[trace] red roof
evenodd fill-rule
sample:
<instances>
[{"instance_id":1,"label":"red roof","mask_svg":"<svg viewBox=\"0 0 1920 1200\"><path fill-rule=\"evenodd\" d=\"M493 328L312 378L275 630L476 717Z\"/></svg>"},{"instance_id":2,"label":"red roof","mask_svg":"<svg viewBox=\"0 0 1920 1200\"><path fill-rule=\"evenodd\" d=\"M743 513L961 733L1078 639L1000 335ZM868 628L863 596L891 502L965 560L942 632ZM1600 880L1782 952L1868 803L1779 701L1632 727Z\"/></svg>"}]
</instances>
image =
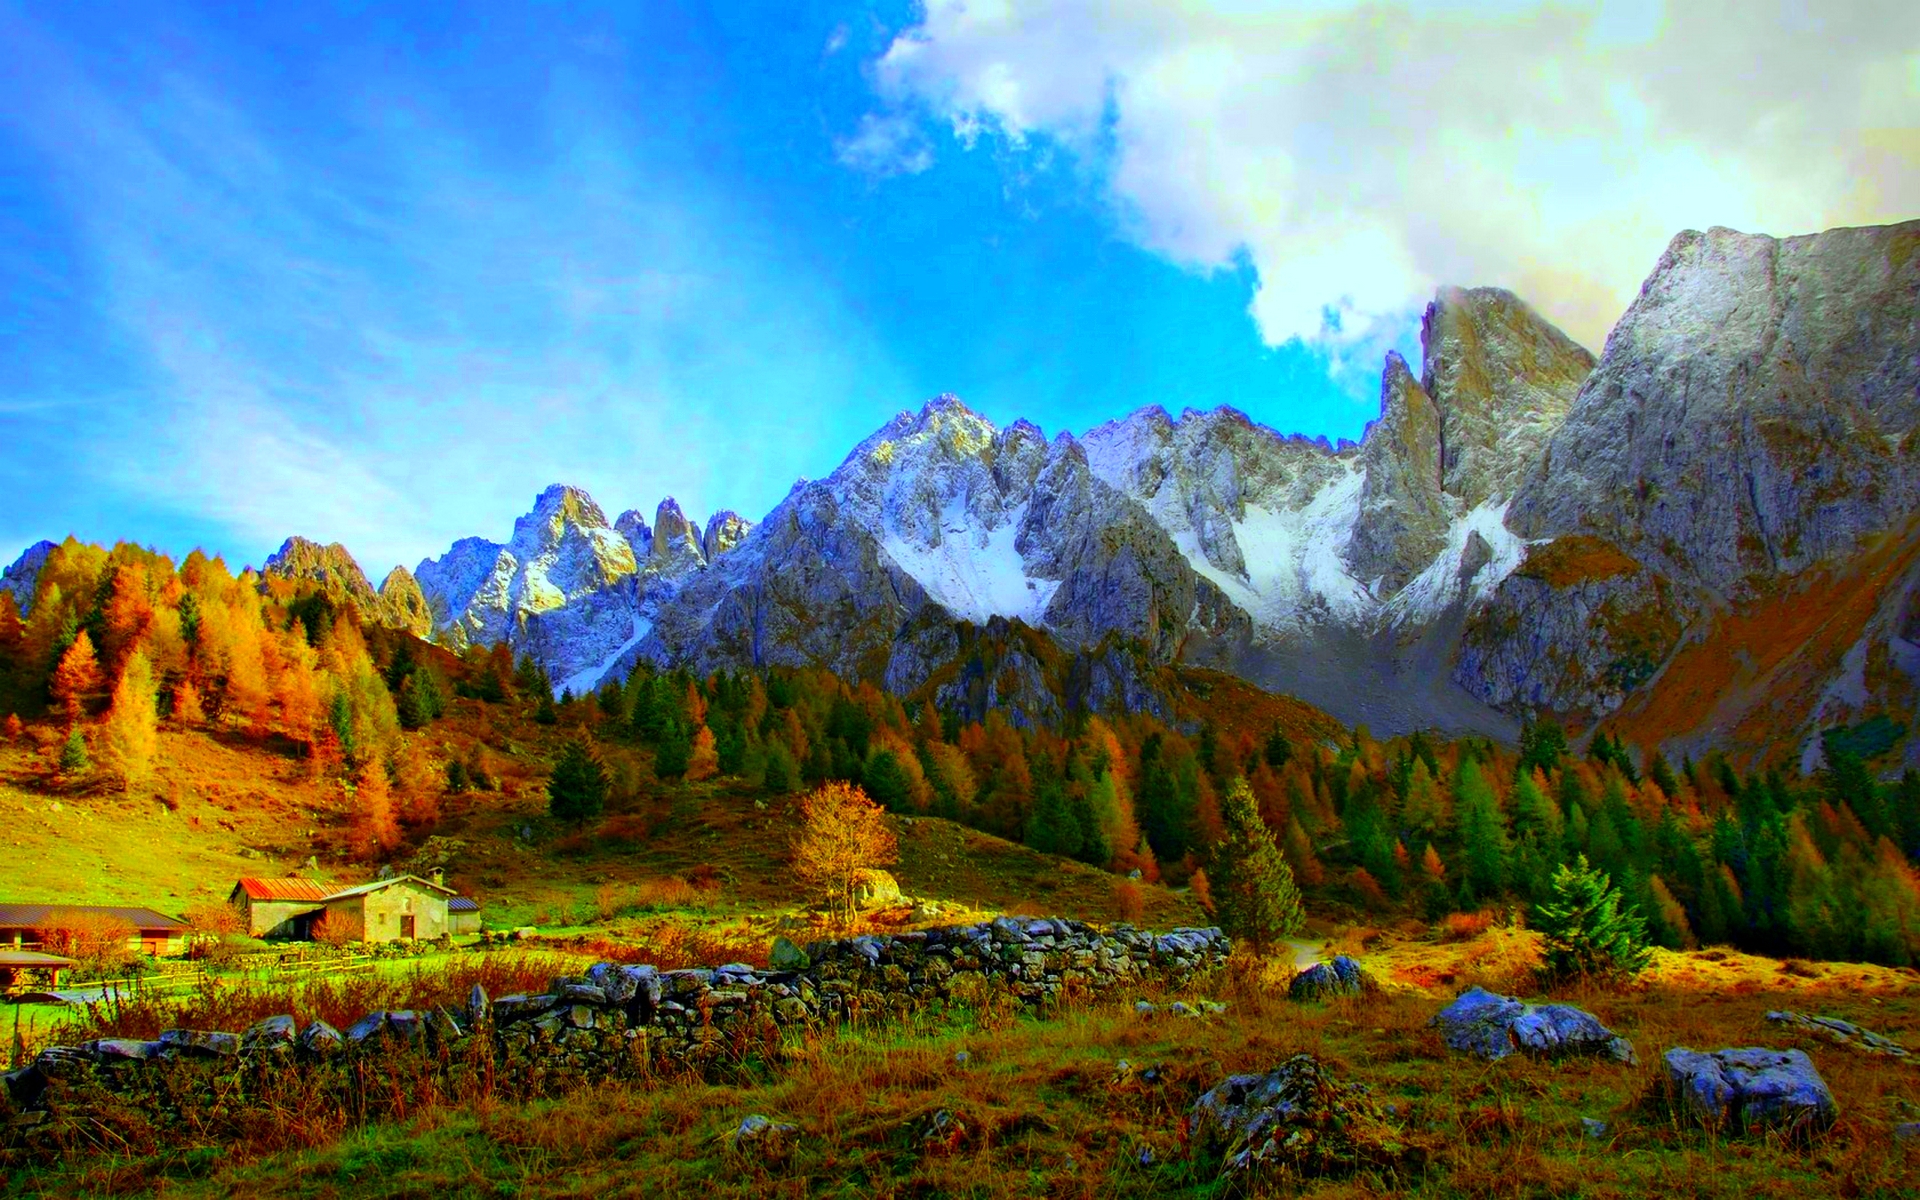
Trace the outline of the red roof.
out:
<instances>
[{"instance_id":1,"label":"red roof","mask_svg":"<svg viewBox=\"0 0 1920 1200\"><path fill-rule=\"evenodd\" d=\"M329 898L337 889L313 880L297 877L271 878L270 879L242 878L237 883L250 899L272 901L301 901L322 902Z\"/></svg>"}]
</instances>

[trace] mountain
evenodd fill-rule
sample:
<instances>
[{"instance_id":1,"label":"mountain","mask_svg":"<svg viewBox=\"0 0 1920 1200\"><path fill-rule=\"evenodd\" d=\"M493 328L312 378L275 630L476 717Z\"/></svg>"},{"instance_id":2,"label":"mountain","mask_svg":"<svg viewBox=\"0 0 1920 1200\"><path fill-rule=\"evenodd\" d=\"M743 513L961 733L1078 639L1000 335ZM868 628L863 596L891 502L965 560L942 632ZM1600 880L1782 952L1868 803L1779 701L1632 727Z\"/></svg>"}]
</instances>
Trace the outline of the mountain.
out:
<instances>
[{"instance_id":1,"label":"mountain","mask_svg":"<svg viewBox=\"0 0 1920 1200\"><path fill-rule=\"evenodd\" d=\"M989 705L1041 721L1072 705L1169 711L1159 672L1174 663L1220 668L1383 734L1424 727L1511 737L1524 716L1541 713L1677 752L1725 746L1753 756L1790 742L1811 765L1823 732L1869 725L1906 733L1920 689L1920 222L1780 239L1719 229L1677 235L1596 358L1509 291L1442 287L1423 315L1420 371L1387 354L1377 418L1357 444L1282 435L1229 408L1173 415L1152 405L1074 437L1018 421L1000 429L949 395L893 417L822 480L802 481L756 526L725 510L700 523L668 497L649 519L630 509L612 523L584 491L550 486L503 544L469 537L373 591L345 551L290 538L268 571L317 581L386 619L454 647L502 642L541 661L558 686L584 692L642 659L700 669L812 663L977 714ZM32 550L5 575L5 587L32 590ZM1901 755L1920 765L1920 737L1907 737Z\"/></svg>"}]
</instances>

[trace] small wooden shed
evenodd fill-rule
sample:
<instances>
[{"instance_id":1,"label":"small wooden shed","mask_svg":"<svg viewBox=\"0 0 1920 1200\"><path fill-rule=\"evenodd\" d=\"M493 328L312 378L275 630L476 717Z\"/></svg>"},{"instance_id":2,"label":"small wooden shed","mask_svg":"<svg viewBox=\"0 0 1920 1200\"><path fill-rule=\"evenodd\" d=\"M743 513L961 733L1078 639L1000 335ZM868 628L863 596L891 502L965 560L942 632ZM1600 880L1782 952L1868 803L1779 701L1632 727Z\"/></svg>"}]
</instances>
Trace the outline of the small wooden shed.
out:
<instances>
[{"instance_id":1,"label":"small wooden shed","mask_svg":"<svg viewBox=\"0 0 1920 1200\"><path fill-rule=\"evenodd\" d=\"M59 988L61 973L78 965L73 959L30 951L0 949L0 996L38 990L48 991Z\"/></svg>"},{"instance_id":2,"label":"small wooden shed","mask_svg":"<svg viewBox=\"0 0 1920 1200\"><path fill-rule=\"evenodd\" d=\"M482 927L481 908L479 902L469 897L455 896L447 900L449 931L457 935L479 933Z\"/></svg>"}]
</instances>

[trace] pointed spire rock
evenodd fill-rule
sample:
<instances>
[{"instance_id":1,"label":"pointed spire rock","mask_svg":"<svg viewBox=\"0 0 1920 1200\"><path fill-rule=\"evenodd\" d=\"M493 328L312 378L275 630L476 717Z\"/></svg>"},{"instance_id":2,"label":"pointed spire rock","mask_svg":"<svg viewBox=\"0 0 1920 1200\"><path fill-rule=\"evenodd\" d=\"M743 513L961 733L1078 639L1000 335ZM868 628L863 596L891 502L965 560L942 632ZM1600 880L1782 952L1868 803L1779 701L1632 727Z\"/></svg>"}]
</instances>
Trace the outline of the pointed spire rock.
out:
<instances>
[{"instance_id":1,"label":"pointed spire rock","mask_svg":"<svg viewBox=\"0 0 1920 1200\"><path fill-rule=\"evenodd\" d=\"M1360 461L1366 473L1347 557L1350 572L1380 599L1391 595L1428 564L1448 541L1449 518L1442 490L1442 416L1398 352L1388 351L1382 377L1380 418L1369 424L1361 444Z\"/></svg>"}]
</instances>

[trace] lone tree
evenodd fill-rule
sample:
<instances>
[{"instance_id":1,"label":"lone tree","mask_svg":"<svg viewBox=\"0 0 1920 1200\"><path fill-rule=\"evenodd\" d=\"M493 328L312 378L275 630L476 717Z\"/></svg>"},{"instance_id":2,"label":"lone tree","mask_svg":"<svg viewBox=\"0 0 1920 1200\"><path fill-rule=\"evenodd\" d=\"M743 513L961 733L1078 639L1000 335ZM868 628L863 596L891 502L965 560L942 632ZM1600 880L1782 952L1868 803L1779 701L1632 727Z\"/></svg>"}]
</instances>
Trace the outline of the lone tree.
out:
<instances>
[{"instance_id":1,"label":"lone tree","mask_svg":"<svg viewBox=\"0 0 1920 1200\"><path fill-rule=\"evenodd\" d=\"M1214 851L1208 877L1216 912L1222 927L1230 934L1247 942L1262 952L1300 929L1305 916L1292 870L1258 811L1256 800L1244 779L1235 779L1222 804L1224 834Z\"/></svg>"},{"instance_id":2,"label":"lone tree","mask_svg":"<svg viewBox=\"0 0 1920 1200\"><path fill-rule=\"evenodd\" d=\"M855 785L837 781L826 783L800 801L803 823L793 845L794 874L804 886L826 891L831 915L850 926L855 906L856 885L863 869L884 867L897 861L897 843L885 820L884 810Z\"/></svg>"},{"instance_id":3,"label":"lone tree","mask_svg":"<svg viewBox=\"0 0 1920 1200\"><path fill-rule=\"evenodd\" d=\"M604 767L584 740L575 737L566 743L549 779L549 807L551 815L562 820L581 822L598 815L602 810L608 788L607 774Z\"/></svg>"},{"instance_id":4,"label":"lone tree","mask_svg":"<svg viewBox=\"0 0 1920 1200\"><path fill-rule=\"evenodd\" d=\"M1606 873L1591 867L1583 853L1574 865L1560 864L1552 878L1550 898L1534 906L1531 924L1545 936L1545 973L1552 979L1632 975L1644 968L1650 955L1644 918L1633 907L1623 907L1623 898Z\"/></svg>"}]
</instances>

